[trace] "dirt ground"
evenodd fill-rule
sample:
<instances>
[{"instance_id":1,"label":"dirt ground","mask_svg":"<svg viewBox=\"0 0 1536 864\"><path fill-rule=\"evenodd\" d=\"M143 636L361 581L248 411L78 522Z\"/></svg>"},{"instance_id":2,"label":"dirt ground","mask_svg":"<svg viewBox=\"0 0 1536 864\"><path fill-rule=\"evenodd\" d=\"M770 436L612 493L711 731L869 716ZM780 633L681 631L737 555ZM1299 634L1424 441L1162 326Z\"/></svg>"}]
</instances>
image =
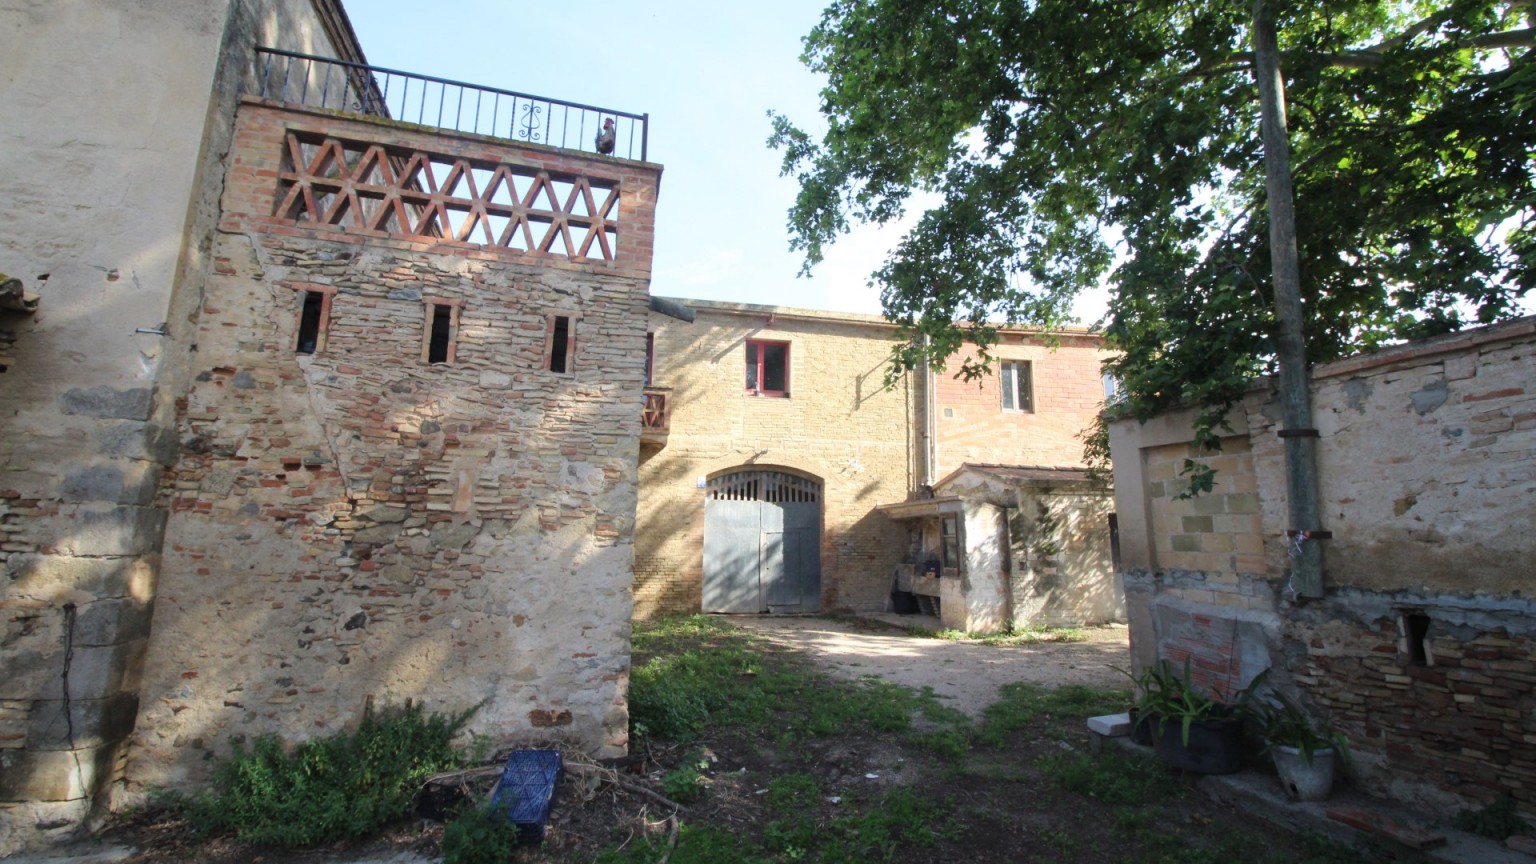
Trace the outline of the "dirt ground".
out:
<instances>
[{"instance_id":1,"label":"dirt ground","mask_svg":"<svg viewBox=\"0 0 1536 864\"><path fill-rule=\"evenodd\" d=\"M870 619L773 616L732 616L727 620L782 645L804 651L830 674L851 679L872 676L917 690L929 688L947 704L978 720L986 707L996 701L1001 685L1022 681L1051 687L1075 683L1100 688L1125 688L1129 680L1113 667L1129 668L1128 628L1118 625L1085 629L1085 642L1054 642L1000 647L974 642L961 642L911 636L898 627L938 628L937 619L925 616L880 615Z\"/></svg>"},{"instance_id":2,"label":"dirt ground","mask_svg":"<svg viewBox=\"0 0 1536 864\"><path fill-rule=\"evenodd\" d=\"M944 640L909 634L907 627L937 628L937 620L918 616L888 616L889 620L777 616L730 618L728 622L763 637L778 651L807 656L826 673L855 680L871 676L915 689L929 688L945 703L978 720L1004 684L1023 681L1051 686L1074 683L1103 688L1124 688L1125 678L1111 667L1127 665L1127 632L1124 626L1086 629L1087 641L1001 646ZM711 795L690 813L693 820L740 832L754 832L762 821L763 788L770 778L795 770L811 773L829 794L867 795L888 784L915 784L935 795L962 801L976 826L964 848L903 856L902 860L945 863L1001 857L1042 829L1047 812L1059 808L1069 820L1078 818L1080 805L1064 801L1050 808L1041 794L1033 792L1029 809L1001 803L1019 794L1018 778L999 780L942 773L894 738L850 730L848 734L806 741L786 750L767 742L724 735L692 744L711 753ZM164 864L192 860L227 864L424 864L437 859L441 824L413 819L359 846L303 851L250 848L226 839L196 840L179 824L132 823L109 835L103 858L48 859L59 864ZM520 853L517 861L587 861L612 838L615 827L664 819L663 811L632 795L585 794L566 777L545 847ZM1041 754L1063 753L1067 740L1086 739L1081 719L1048 724L991 757L1003 764L1027 765ZM668 747L657 751L645 746L632 780L655 786L686 748ZM1094 829L1063 822L1061 836ZM823 802L822 820L835 818L837 806ZM1102 860L1055 854L1055 861Z\"/></svg>"}]
</instances>

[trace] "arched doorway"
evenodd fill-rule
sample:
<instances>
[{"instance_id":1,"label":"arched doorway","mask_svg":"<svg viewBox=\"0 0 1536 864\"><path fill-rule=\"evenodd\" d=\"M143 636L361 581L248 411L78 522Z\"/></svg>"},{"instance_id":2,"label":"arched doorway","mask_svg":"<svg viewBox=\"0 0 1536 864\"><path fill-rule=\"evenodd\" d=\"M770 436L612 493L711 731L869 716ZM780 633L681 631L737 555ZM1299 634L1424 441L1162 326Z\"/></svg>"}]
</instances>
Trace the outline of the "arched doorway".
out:
<instances>
[{"instance_id":1,"label":"arched doorway","mask_svg":"<svg viewBox=\"0 0 1536 864\"><path fill-rule=\"evenodd\" d=\"M747 469L718 476L708 482L705 513L702 610L706 612L743 613L818 611L821 586L820 547L822 512L821 484L816 480L776 470Z\"/></svg>"}]
</instances>

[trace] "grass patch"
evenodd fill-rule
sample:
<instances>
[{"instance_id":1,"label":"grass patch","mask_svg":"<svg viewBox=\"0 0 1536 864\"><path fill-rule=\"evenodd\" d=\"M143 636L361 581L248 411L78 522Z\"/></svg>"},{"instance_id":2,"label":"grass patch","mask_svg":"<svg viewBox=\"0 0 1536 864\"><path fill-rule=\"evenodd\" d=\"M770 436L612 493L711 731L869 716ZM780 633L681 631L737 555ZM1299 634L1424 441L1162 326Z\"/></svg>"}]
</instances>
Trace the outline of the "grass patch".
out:
<instances>
[{"instance_id":1,"label":"grass patch","mask_svg":"<svg viewBox=\"0 0 1536 864\"><path fill-rule=\"evenodd\" d=\"M1512 835L1529 833L1532 827L1519 815L1515 801L1510 795L1503 795L1484 807L1477 810L1462 810L1456 814L1452 823L1455 828L1488 837L1502 842Z\"/></svg>"},{"instance_id":2,"label":"grass patch","mask_svg":"<svg viewBox=\"0 0 1536 864\"><path fill-rule=\"evenodd\" d=\"M1045 643L1071 643L1088 641L1089 635L1086 629L1079 627L1027 627L1023 628L1010 628L996 633L982 634L952 629L928 630L921 628L908 628L909 633L949 641L963 641L995 646L1010 646Z\"/></svg>"},{"instance_id":3,"label":"grass patch","mask_svg":"<svg viewBox=\"0 0 1536 864\"><path fill-rule=\"evenodd\" d=\"M829 682L802 659L763 649L761 642L731 626L705 616L687 616L636 626L634 638L636 661L631 673L630 709L634 734L678 742L691 741L707 728L738 727L788 746L803 738L845 734L851 728L880 733L906 733L919 713L937 730L918 734L921 741L932 735L931 750L951 755L969 741L970 721L963 713L941 704L931 691L919 692L873 678L835 686L837 698L828 698Z\"/></svg>"},{"instance_id":4,"label":"grass patch","mask_svg":"<svg viewBox=\"0 0 1536 864\"><path fill-rule=\"evenodd\" d=\"M1172 774L1160 765L1136 755L1105 752L1096 757L1073 751L1041 755L1034 765L1054 786L1108 804L1154 804L1182 795L1183 788Z\"/></svg>"},{"instance_id":5,"label":"grass patch","mask_svg":"<svg viewBox=\"0 0 1536 864\"><path fill-rule=\"evenodd\" d=\"M1091 717L1125 710L1130 702L1130 691L1093 688L1081 685L1067 685L1053 689L1027 683L1011 683L1000 688L999 701L985 709L979 737L981 741L994 747L1004 747L1008 734L1030 726L1041 717Z\"/></svg>"},{"instance_id":6,"label":"grass patch","mask_svg":"<svg viewBox=\"0 0 1536 864\"><path fill-rule=\"evenodd\" d=\"M231 831L242 841L282 847L302 847L363 837L408 814L418 781L431 774L460 766L462 759L452 743L475 709L456 715L425 714L420 706L389 706L364 716L356 730L306 741L289 750L274 735L256 738L249 752L237 741L233 757L217 773L214 792L187 803L187 820L202 833Z\"/></svg>"}]
</instances>

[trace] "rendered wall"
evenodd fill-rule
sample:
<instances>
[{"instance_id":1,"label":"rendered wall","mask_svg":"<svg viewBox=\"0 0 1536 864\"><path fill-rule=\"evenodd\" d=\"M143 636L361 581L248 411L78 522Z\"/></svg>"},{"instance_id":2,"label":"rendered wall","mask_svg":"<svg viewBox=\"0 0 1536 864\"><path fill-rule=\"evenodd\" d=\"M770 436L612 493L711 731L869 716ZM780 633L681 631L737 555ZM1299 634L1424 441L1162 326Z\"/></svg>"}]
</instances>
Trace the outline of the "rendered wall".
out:
<instances>
[{"instance_id":1,"label":"rendered wall","mask_svg":"<svg viewBox=\"0 0 1536 864\"><path fill-rule=\"evenodd\" d=\"M0 563L8 577L0 588L0 661L7 673L0 685L0 854L69 832L119 765L120 745L134 720L166 513L155 492L175 453L174 398L180 387L179 358L190 343L184 298L197 292L238 85L256 42L275 43L279 27L297 44L328 54L329 41L309 0L224 3L163 0L129 3L24 0L10 5L0 23L9 37L0 56L1 171L7 178L7 206L0 211L0 267L41 295L40 311L29 317L0 312L0 342L9 342L16 362L0 379Z\"/></svg>"},{"instance_id":2,"label":"rendered wall","mask_svg":"<svg viewBox=\"0 0 1536 864\"><path fill-rule=\"evenodd\" d=\"M470 728L497 737L559 739L606 756L626 750L631 565L652 218L659 168L486 138L419 132L405 125L285 109L249 100L242 105L208 287L200 309L194 372L178 429L184 447L171 479L171 516L128 778L134 791L202 782L235 737L275 732L290 742L335 730L359 718L367 700L410 697L434 710L459 711L484 701ZM273 214L291 131L319 140L386 144L398 164L424 152L444 166L461 159L490 175L498 164L533 175L601 181L620 189L617 255L600 260L326 225ZM428 303L457 306L455 348L447 363L428 363L423 355ZM311 290L331 297L323 346L310 356L294 353L303 296ZM565 374L548 370L549 319L557 314L574 321L572 366Z\"/></svg>"},{"instance_id":3,"label":"rendered wall","mask_svg":"<svg viewBox=\"0 0 1536 864\"><path fill-rule=\"evenodd\" d=\"M1536 550L1536 319L1527 319L1345 359L1313 370L1323 524L1335 537L1325 542L1325 598L1298 602L1286 585L1285 495L1276 408L1267 390L1253 391L1231 414L1232 433L1216 457L1190 450L1190 413L1164 415L1143 426L1123 420L1111 428L1126 591L1136 663L1190 658L1199 680L1218 692L1241 686L1264 668L1349 734L1357 779L1366 789L1448 810L1509 793L1530 813L1536 804L1536 608L1530 595L1531 561ZM1186 456L1218 468L1215 493L1180 501L1177 473Z\"/></svg>"},{"instance_id":4,"label":"rendered wall","mask_svg":"<svg viewBox=\"0 0 1536 864\"><path fill-rule=\"evenodd\" d=\"M909 463L910 395L904 383L889 391L882 387L892 328L871 316L849 316L683 300L697 311L695 323L666 319L656 337L656 385L671 388L671 426L666 446L641 453L639 514L636 533L636 614L643 617L671 611L698 611L701 602L704 494L697 480L732 468L781 466L813 476L823 482L822 583L824 608L880 609L891 588L891 569L907 543L905 529L873 509L879 504L905 500L912 481ZM745 342L748 338L790 342L790 398L760 397L744 394Z\"/></svg>"}]
</instances>

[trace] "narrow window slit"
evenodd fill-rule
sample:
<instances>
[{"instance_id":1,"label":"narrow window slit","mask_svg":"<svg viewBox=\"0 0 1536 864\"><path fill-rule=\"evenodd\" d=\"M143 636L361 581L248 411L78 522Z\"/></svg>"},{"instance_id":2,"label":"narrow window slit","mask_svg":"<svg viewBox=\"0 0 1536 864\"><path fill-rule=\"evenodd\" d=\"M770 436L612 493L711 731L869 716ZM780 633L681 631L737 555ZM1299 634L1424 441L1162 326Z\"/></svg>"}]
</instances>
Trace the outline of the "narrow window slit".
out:
<instances>
[{"instance_id":1,"label":"narrow window slit","mask_svg":"<svg viewBox=\"0 0 1536 864\"><path fill-rule=\"evenodd\" d=\"M317 351L325 302L325 294L318 291L304 291L297 341L295 352L301 354L313 354Z\"/></svg>"},{"instance_id":2,"label":"narrow window slit","mask_svg":"<svg viewBox=\"0 0 1536 864\"><path fill-rule=\"evenodd\" d=\"M551 346L549 356L549 371L557 373L564 373L568 371L568 355L570 344L570 318L566 316L553 316L551 328Z\"/></svg>"},{"instance_id":3,"label":"narrow window slit","mask_svg":"<svg viewBox=\"0 0 1536 864\"><path fill-rule=\"evenodd\" d=\"M452 307L444 304L432 305L432 312L428 362L435 364L448 362L452 331Z\"/></svg>"},{"instance_id":4,"label":"narrow window slit","mask_svg":"<svg viewBox=\"0 0 1536 864\"><path fill-rule=\"evenodd\" d=\"M1406 654L1410 666L1425 667L1430 665L1427 644L1428 633L1431 621L1429 616L1421 612L1404 612L1401 618L1402 630L1406 644Z\"/></svg>"}]
</instances>

